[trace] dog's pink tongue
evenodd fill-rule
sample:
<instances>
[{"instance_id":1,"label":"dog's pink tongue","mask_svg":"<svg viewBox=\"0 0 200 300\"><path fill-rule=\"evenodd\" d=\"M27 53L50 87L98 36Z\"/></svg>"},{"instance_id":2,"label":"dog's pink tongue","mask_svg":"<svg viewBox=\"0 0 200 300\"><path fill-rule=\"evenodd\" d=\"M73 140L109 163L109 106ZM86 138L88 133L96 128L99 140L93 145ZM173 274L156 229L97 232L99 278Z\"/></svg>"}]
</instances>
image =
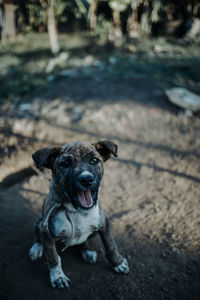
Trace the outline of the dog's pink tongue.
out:
<instances>
[{"instance_id":1,"label":"dog's pink tongue","mask_svg":"<svg viewBox=\"0 0 200 300\"><path fill-rule=\"evenodd\" d=\"M89 208L93 205L93 200L91 194L91 193L89 190L84 192L79 192L77 195L80 203L82 207Z\"/></svg>"}]
</instances>

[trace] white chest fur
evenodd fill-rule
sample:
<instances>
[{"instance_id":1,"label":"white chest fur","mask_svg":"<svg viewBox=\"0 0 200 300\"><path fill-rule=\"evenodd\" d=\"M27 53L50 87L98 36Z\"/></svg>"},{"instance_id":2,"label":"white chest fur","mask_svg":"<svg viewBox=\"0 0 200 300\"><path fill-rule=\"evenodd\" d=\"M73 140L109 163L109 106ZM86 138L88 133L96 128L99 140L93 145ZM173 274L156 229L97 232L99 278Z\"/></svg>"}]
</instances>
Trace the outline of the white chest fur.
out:
<instances>
[{"instance_id":1,"label":"white chest fur","mask_svg":"<svg viewBox=\"0 0 200 300\"><path fill-rule=\"evenodd\" d=\"M86 212L67 212L64 210L59 211L53 219L53 232L56 237L64 242L66 246L70 246L82 243L88 239L88 238L93 232L98 230L100 226L100 215L99 206L97 205Z\"/></svg>"}]
</instances>

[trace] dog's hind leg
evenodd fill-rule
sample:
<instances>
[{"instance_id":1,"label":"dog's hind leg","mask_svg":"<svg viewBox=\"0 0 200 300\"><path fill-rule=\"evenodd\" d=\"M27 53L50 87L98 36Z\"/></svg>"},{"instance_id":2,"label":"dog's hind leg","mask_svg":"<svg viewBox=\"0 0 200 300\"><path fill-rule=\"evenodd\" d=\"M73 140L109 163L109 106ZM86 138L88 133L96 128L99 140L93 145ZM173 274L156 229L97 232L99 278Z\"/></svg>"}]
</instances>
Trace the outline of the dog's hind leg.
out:
<instances>
[{"instance_id":1,"label":"dog's hind leg","mask_svg":"<svg viewBox=\"0 0 200 300\"><path fill-rule=\"evenodd\" d=\"M43 247L41 239L41 231L40 226L43 219L41 217L36 221L35 228L35 234L36 236L35 241L33 245L29 251L29 255L31 260L36 260L41 257L42 257L43 253Z\"/></svg>"},{"instance_id":2,"label":"dog's hind leg","mask_svg":"<svg viewBox=\"0 0 200 300\"><path fill-rule=\"evenodd\" d=\"M95 250L91 250L89 247L87 242L82 243L84 244L79 245L80 251L81 251L81 255L84 261L88 263L92 264L96 263L97 257L97 252Z\"/></svg>"},{"instance_id":3,"label":"dog's hind leg","mask_svg":"<svg viewBox=\"0 0 200 300\"><path fill-rule=\"evenodd\" d=\"M103 226L101 228L99 231L100 236L104 245L106 253L106 256L109 261L112 264L114 272L126 274L129 272L129 267L126 258L122 257L119 252L115 241L113 235L111 225L107 217L105 217Z\"/></svg>"}]
</instances>

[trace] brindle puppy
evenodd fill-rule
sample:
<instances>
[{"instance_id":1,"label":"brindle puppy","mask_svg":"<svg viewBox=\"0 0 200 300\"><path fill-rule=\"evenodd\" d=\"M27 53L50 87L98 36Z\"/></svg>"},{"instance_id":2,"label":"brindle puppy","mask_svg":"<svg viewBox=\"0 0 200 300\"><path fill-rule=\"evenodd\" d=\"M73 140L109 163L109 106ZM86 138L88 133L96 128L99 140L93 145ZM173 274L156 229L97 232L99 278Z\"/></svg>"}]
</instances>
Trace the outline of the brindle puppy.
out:
<instances>
[{"instance_id":1,"label":"brindle puppy","mask_svg":"<svg viewBox=\"0 0 200 300\"><path fill-rule=\"evenodd\" d=\"M103 163L113 155L117 158L117 145L110 141L101 141L94 144L90 144L77 142L73 142L65 145L61 148L42 148L32 155L37 168L44 167L51 169L52 173L52 180L50 186L50 191L44 203L42 215L38 220L36 226L36 240L30 251L30 257L33 261L42 256L44 250L50 271L50 282L52 287L65 288L69 287L69 279L62 270L60 257L57 253L55 244L56 240L61 240L65 245L64 249L69 246L80 245L82 257L87 263L95 263L97 258L97 252L89 249L86 242L91 235L98 232L100 235L106 251L106 256L113 267L113 270L118 273L128 273L129 269L127 260L119 254L117 246L114 240L109 220L99 206L97 201L98 195L98 191L103 174Z\"/></svg>"}]
</instances>

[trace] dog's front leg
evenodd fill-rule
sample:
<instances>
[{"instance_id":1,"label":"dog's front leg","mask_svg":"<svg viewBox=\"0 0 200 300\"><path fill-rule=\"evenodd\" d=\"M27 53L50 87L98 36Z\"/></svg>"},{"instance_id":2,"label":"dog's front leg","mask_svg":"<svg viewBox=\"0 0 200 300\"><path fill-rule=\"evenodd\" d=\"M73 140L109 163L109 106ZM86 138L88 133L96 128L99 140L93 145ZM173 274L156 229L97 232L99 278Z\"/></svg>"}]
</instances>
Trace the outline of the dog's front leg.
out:
<instances>
[{"instance_id":1,"label":"dog's front leg","mask_svg":"<svg viewBox=\"0 0 200 300\"><path fill-rule=\"evenodd\" d=\"M43 241L44 251L47 261L50 271L50 282L52 287L57 288L68 288L69 286L69 279L64 273L62 269L61 263L61 259L57 252L55 243L55 239L48 236L48 234L44 234L43 237Z\"/></svg>"},{"instance_id":2,"label":"dog's front leg","mask_svg":"<svg viewBox=\"0 0 200 300\"><path fill-rule=\"evenodd\" d=\"M103 225L100 229L99 232L100 235L105 248L107 258L112 265L113 266L113 270L118 273L122 273L127 274L129 271L129 267L126 258L122 257L119 252L115 241L113 236L112 229L111 225L108 218L106 217L105 217Z\"/></svg>"}]
</instances>

